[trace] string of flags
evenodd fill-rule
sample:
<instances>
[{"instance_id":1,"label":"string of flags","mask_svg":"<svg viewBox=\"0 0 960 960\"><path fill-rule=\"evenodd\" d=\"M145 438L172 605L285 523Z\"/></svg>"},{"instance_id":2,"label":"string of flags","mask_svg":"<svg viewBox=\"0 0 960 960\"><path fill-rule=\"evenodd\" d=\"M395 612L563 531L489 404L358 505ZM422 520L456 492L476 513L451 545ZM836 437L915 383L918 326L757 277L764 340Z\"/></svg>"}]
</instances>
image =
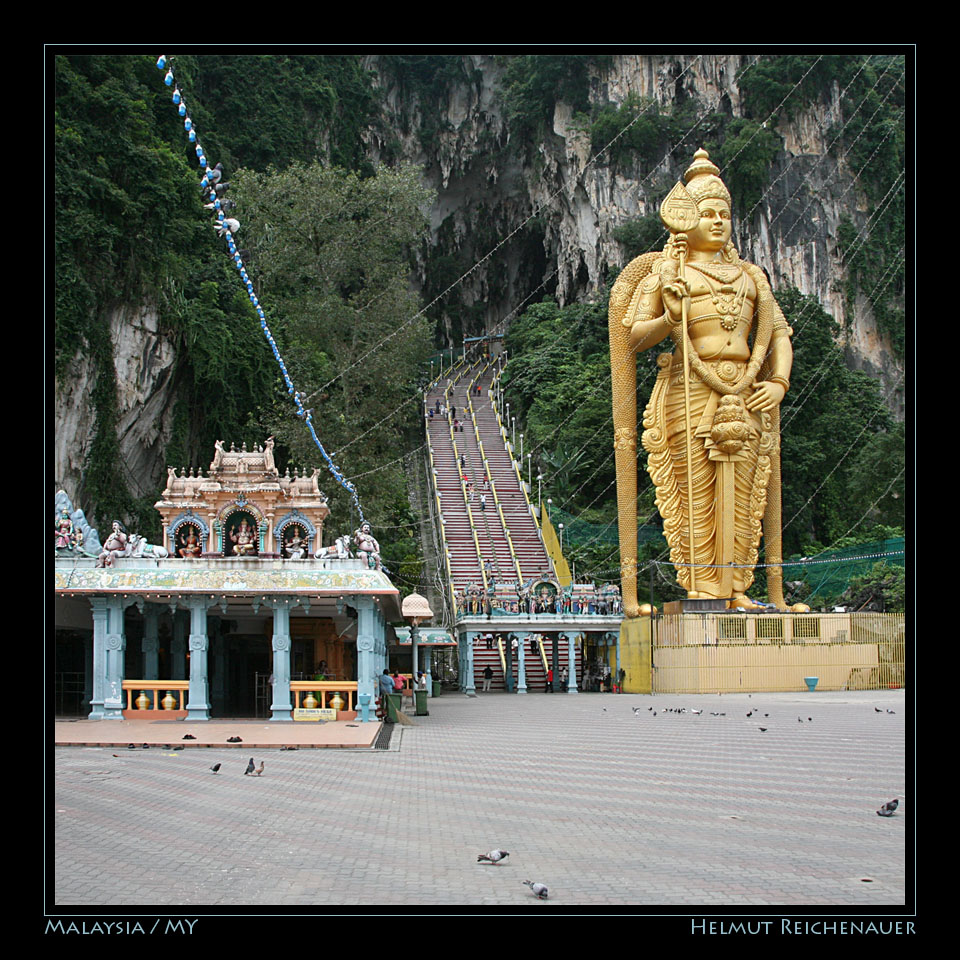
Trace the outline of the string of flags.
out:
<instances>
[{"instance_id":1,"label":"string of flags","mask_svg":"<svg viewBox=\"0 0 960 960\"><path fill-rule=\"evenodd\" d=\"M214 227L219 237L225 239L232 259L259 319L263 331L282 373L288 394L292 397L297 408L297 416L303 419L332 476L351 495L362 523L365 519L355 484L347 480L322 445L312 423L312 410L303 407L304 394L296 390L276 343L266 322L265 315L233 237L241 227L238 219L224 215L232 211L236 204L224 196L230 184L223 179L224 171L220 161L211 167L202 146L198 140L196 127L191 118L184 98L175 79L170 61L162 54L155 65L160 71L166 70L164 84L173 88L172 100L183 122L188 141L194 145L198 163L203 175L199 185L207 201L205 208L215 212L216 220Z\"/></svg>"}]
</instances>

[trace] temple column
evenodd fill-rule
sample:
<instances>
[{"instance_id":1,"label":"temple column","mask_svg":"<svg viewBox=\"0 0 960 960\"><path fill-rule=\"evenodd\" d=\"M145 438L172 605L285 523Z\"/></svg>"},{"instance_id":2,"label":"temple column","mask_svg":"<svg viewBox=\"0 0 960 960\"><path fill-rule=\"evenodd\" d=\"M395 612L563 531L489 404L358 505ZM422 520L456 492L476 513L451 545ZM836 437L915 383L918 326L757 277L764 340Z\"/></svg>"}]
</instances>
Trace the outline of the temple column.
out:
<instances>
[{"instance_id":1,"label":"temple column","mask_svg":"<svg viewBox=\"0 0 960 960\"><path fill-rule=\"evenodd\" d=\"M568 685L567 692L571 694L578 694L578 688L576 662L576 649L575 636L572 634L568 636Z\"/></svg>"},{"instance_id":2,"label":"temple column","mask_svg":"<svg viewBox=\"0 0 960 960\"><path fill-rule=\"evenodd\" d=\"M429 647L425 649L425 668L427 693L428 697L433 697L432 686L432 652Z\"/></svg>"},{"instance_id":3,"label":"temple column","mask_svg":"<svg viewBox=\"0 0 960 960\"><path fill-rule=\"evenodd\" d=\"M107 609L107 599L103 597L94 597L90 599L92 609L93 627L92 690L90 701L91 709L87 719L98 720L103 719L104 687L106 652L106 640L108 620Z\"/></svg>"},{"instance_id":4,"label":"temple column","mask_svg":"<svg viewBox=\"0 0 960 960\"><path fill-rule=\"evenodd\" d=\"M479 633L466 633L467 641L465 645L465 664L463 689L466 695L470 697L476 697L475 675L474 644Z\"/></svg>"},{"instance_id":5,"label":"temple column","mask_svg":"<svg viewBox=\"0 0 960 960\"><path fill-rule=\"evenodd\" d=\"M122 687L124 676L124 659L126 644L124 625L124 611L125 605L123 599L111 597L106 601L107 623L105 642L103 699L103 719L122 719L122 712L125 706L124 693Z\"/></svg>"},{"instance_id":6,"label":"temple column","mask_svg":"<svg viewBox=\"0 0 960 960\"><path fill-rule=\"evenodd\" d=\"M517 676L517 687L516 692L519 694L527 694L527 690L525 674L525 651L530 639L529 634L521 639L518 645Z\"/></svg>"},{"instance_id":7,"label":"temple column","mask_svg":"<svg viewBox=\"0 0 960 960\"><path fill-rule=\"evenodd\" d=\"M377 616L372 599L362 597L356 599L355 606L358 614L357 635L357 642L358 720L362 720L362 714L359 710L359 696L370 695L370 717L374 716L373 706L379 694L378 682L383 670L388 667L385 631L381 628L378 632Z\"/></svg>"},{"instance_id":8,"label":"temple column","mask_svg":"<svg viewBox=\"0 0 960 960\"><path fill-rule=\"evenodd\" d=\"M209 640L207 633L206 613L208 604L207 598L191 597L187 600L190 616L189 650L190 656L189 687L187 710L187 720L209 721L208 682L207 664Z\"/></svg>"},{"instance_id":9,"label":"temple column","mask_svg":"<svg viewBox=\"0 0 960 960\"><path fill-rule=\"evenodd\" d=\"M267 601L273 610L273 631L272 640L273 662L273 675L271 713L271 721L292 721L292 710L290 684L291 639L290 632L290 610L300 602L294 597L289 598L277 598Z\"/></svg>"}]
</instances>

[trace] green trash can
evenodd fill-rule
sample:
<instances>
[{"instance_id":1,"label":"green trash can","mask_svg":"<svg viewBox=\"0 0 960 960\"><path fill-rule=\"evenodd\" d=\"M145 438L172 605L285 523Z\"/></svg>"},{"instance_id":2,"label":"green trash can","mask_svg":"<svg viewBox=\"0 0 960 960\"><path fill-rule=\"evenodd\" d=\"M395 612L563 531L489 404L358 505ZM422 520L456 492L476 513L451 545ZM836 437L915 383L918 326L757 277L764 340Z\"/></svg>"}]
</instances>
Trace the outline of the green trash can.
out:
<instances>
[{"instance_id":1,"label":"green trash can","mask_svg":"<svg viewBox=\"0 0 960 960\"><path fill-rule=\"evenodd\" d=\"M401 709L401 693L387 694L388 716L395 723L399 722L398 720L397 711Z\"/></svg>"},{"instance_id":2,"label":"green trash can","mask_svg":"<svg viewBox=\"0 0 960 960\"><path fill-rule=\"evenodd\" d=\"M434 697L437 697L441 695L441 681L434 680L432 683L432 692Z\"/></svg>"},{"instance_id":3,"label":"green trash can","mask_svg":"<svg viewBox=\"0 0 960 960\"><path fill-rule=\"evenodd\" d=\"M415 715L420 716L428 716L429 714L427 707L427 690L414 690L415 702Z\"/></svg>"}]
</instances>

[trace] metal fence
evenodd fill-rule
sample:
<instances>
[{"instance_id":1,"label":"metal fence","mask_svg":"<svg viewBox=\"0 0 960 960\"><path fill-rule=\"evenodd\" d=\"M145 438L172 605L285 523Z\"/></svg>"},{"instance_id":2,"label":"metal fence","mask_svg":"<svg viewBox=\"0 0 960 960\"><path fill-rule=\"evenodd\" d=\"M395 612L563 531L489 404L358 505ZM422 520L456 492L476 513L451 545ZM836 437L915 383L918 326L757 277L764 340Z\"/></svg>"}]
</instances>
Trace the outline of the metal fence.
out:
<instances>
[{"instance_id":1,"label":"metal fence","mask_svg":"<svg viewBox=\"0 0 960 960\"><path fill-rule=\"evenodd\" d=\"M653 692L658 693L711 693L799 691L809 689L808 678L816 678L816 690L871 690L903 687L905 680L905 623L903 614L825 614L793 615L715 614L686 614L653 618Z\"/></svg>"}]
</instances>

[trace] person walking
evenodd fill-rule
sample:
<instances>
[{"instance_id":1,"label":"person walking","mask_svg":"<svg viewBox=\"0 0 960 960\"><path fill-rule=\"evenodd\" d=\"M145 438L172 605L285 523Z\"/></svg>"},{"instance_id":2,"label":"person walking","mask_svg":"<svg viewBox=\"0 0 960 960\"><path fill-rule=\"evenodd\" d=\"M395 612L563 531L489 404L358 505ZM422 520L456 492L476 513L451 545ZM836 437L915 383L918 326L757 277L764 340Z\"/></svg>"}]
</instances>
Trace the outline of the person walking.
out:
<instances>
[{"instance_id":1,"label":"person walking","mask_svg":"<svg viewBox=\"0 0 960 960\"><path fill-rule=\"evenodd\" d=\"M547 670L546 679L545 692L553 692L553 672L552 668Z\"/></svg>"},{"instance_id":2,"label":"person walking","mask_svg":"<svg viewBox=\"0 0 960 960\"><path fill-rule=\"evenodd\" d=\"M489 692L491 688L491 684L493 676L493 670L488 663L483 672L483 685L482 692Z\"/></svg>"},{"instance_id":3,"label":"person walking","mask_svg":"<svg viewBox=\"0 0 960 960\"><path fill-rule=\"evenodd\" d=\"M562 692L568 692L568 671L565 665L561 670L560 679Z\"/></svg>"}]
</instances>

